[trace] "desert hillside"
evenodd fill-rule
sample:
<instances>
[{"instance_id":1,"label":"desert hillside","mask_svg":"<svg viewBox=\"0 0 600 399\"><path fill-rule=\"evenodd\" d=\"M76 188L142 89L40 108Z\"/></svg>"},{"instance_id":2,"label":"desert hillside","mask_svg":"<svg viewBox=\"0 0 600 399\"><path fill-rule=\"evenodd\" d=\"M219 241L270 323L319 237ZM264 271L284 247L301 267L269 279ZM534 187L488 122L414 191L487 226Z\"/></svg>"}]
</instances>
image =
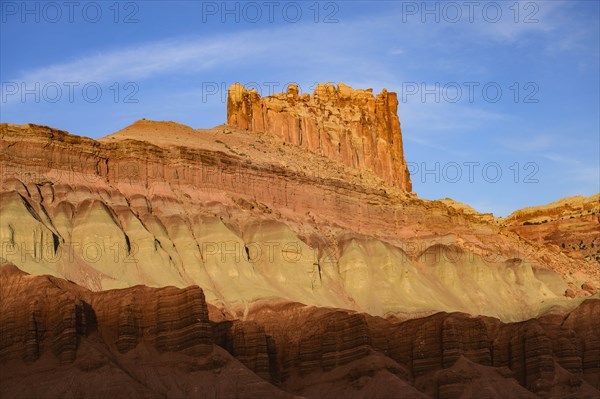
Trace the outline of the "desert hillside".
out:
<instances>
[{"instance_id":1,"label":"desert hillside","mask_svg":"<svg viewBox=\"0 0 600 399\"><path fill-rule=\"evenodd\" d=\"M35 375L40 383L23 391L32 398L49 391L51 397L103 397L121 393L128 397L193 397L195 392L211 392L204 397L390 398L399 396L420 398L495 397L598 397L600 367L598 231L598 196L568 198L549 205L520 210L501 220L451 200L427 201L413 194L403 151L396 94L320 84L312 95L300 95L292 84L287 92L263 98L237 84L230 88L226 124L199 130L176 122L142 120L95 141L47 126L0 124L0 145L1 339L0 350L1 396L16 397L25 375ZM69 395L58 381L70 375ZM102 383L107 377L116 382L107 388Z\"/></svg>"},{"instance_id":2,"label":"desert hillside","mask_svg":"<svg viewBox=\"0 0 600 399\"><path fill-rule=\"evenodd\" d=\"M382 181L373 173L353 169L266 133L259 134L227 126L198 130L168 122L140 121L97 142L46 127L2 125L4 167L1 196L3 257L29 273L61 276L96 291L142 284L155 286L196 284L204 288L208 302L241 316L252 303L265 298L278 298L318 306L331 306L383 315L459 311L517 321L534 316L548 307L569 303L564 295L569 283L579 293L583 282L598 286L598 266L539 246L480 216L437 202L426 201Z\"/></svg>"}]
</instances>

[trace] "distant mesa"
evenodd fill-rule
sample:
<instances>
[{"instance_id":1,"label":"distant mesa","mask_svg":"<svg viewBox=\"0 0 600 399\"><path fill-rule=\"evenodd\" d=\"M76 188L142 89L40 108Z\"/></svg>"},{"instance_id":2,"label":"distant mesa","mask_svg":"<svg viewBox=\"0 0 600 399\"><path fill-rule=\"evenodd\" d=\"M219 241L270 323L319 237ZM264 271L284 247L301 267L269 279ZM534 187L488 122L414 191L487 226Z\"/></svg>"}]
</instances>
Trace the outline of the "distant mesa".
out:
<instances>
[{"instance_id":1,"label":"distant mesa","mask_svg":"<svg viewBox=\"0 0 600 399\"><path fill-rule=\"evenodd\" d=\"M354 168L369 169L387 183L408 191L413 191L403 151L401 128L397 112L398 102L396 93L383 89L381 93L374 97L372 89L356 90L342 83L336 86L330 83L319 84L312 95L299 93L298 85L290 84L286 92L262 98L254 89L248 90L240 84L231 85L228 93L227 114L227 123L238 128L260 132L268 132L278 136L288 143L298 145Z\"/></svg>"}]
</instances>

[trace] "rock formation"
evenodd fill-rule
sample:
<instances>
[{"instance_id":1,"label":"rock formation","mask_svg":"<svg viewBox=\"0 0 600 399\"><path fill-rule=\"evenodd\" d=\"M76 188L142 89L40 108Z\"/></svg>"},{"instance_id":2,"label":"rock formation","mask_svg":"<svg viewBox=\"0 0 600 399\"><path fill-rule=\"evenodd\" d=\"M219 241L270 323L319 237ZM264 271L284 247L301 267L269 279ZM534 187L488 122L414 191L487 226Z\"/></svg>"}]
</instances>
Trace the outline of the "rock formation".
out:
<instances>
[{"instance_id":1,"label":"rock formation","mask_svg":"<svg viewBox=\"0 0 600 399\"><path fill-rule=\"evenodd\" d=\"M225 351L213 344L212 328L202 290L196 286L183 289L172 287L154 289L142 286L94 293L69 282L49 276L28 276L12 265L2 265L0 271L0 397L23 398L180 398L184 397L227 398L245 397L258 399L266 397L289 398L293 397L258 377Z\"/></svg>"},{"instance_id":2,"label":"rock formation","mask_svg":"<svg viewBox=\"0 0 600 399\"><path fill-rule=\"evenodd\" d=\"M403 153L395 94L384 92L377 96L342 85L320 85L312 96L299 94L296 87L264 99L240 86L231 87L227 125L201 130L175 123L143 120L97 141L44 126L0 124L0 397L91 398L122 397L141 398L444 398L598 398L600 379L600 271L596 258L598 215L597 198L571 199L497 219L449 199L427 202L412 193Z\"/></svg>"},{"instance_id":3,"label":"rock formation","mask_svg":"<svg viewBox=\"0 0 600 399\"><path fill-rule=\"evenodd\" d=\"M298 85L290 84L286 93L276 94L263 98L254 90L247 91L241 84L234 84L229 89L227 107L227 124L255 132L269 132L283 139L286 143L305 147L314 152L357 169L369 169L385 182L411 192L411 183L403 151L400 124L397 114L398 101L395 93L384 90L375 97L371 90L355 90L340 82L337 87L332 84L318 84L312 96L299 93Z\"/></svg>"},{"instance_id":4,"label":"rock formation","mask_svg":"<svg viewBox=\"0 0 600 399\"><path fill-rule=\"evenodd\" d=\"M425 201L299 147L286 145L274 135L241 131L225 127L201 131L172 123L141 121L121 132L96 141L45 127L0 125L0 156L3 169L0 194L0 255L28 273L61 276L96 291L144 284L152 287L201 285L210 304L242 316L250 305L263 299L275 298L317 306L339 307L379 315L460 311L497 317L507 321L527 319L552 306L577 306L563 295L570 286L577 297L591 294L577 281L582 277L598 288L600 271L594 265L531 245L492 222L438 202ZM31 158L30 153L42 154L42 158Z\"/></svg>"},{"instance_id":5,"label":"rock formation","mask_svg":"<svg viewBox=\"0 0 600 399\"><path fill-rule=\"evenodd\" d=\"M600 265L600 211L600 194L588 197L568 197L547 205L526 208L516 211L502 220L503 224L523 238L538 245L543 245L556 252L561 252L571 257Z\"/></svg>"},{"instance_id":6,"label":"rock formation","mask_svg":"<svg viewBox=\"0 0 600 399\"><path fill-rule=\"evenodd\" d=\"M504 324L494 318L474 317L459 313L440 313L424 318L418 318L402 322L342 311L308 308L300 306L261 307L251 313L252 320L264 325L266 334L271 335L275 343L278 372L283 382L281 386L289 390L293 387L305 393L308 387L300 385L311 375L329 375L331 370L347 370L349 378L362 388L377 380L377 376L384 370L429 396L439 398L472 397L478 385L490 397L506 398L511 397L595 397L598 393L600 357L598 351L600 300L586 300L575 310L568 314L553 314L519 323ZM373 359L385 354L386 361ZM379 394L385 397L385 390Z\"/></svg>"},{"instance_id":7,"label":"rock formation","mask_svg":"<svg viewBox=\"0 0 600 399\"><path fill-rule=\"evenodd\" d=\"M0 267L0 396L4 397L85 398L117 397L295 398L454 398L458 397L595 398L600 394L600 299L588 299L572 312L550 313L536 320L505 324L494 318L475 317L459 313L438 313L428 317L401 321L341 310L309 307L295 303L265 303L251 308L244 321L229 317L212 321L201 288L150 288L141 286L100 292L93 292L61 279L49 276L29 276L8 263ZM35 384L21 384L25 376L35 379Z\"/></svg>"},{"instance_id":8,"label":"rock formation","mask_svg":"<svg viewBox=\"0 0 600 399\"><path fill-rule=\"evenodd\" d=\"M600 267L600 194L588 197L568 197L547 205L526 208L516 211L507 217L500 220L507 230L515 233L528 242L538 247L542 247L549 252L562 254L585 264ZM581 268L568 269L576 278L570 282L566 291L567 295L573 297L581 294L580 288L585 293L596 293L600 287L584 273L580 272Z\"/></svg>"}]
</instances>

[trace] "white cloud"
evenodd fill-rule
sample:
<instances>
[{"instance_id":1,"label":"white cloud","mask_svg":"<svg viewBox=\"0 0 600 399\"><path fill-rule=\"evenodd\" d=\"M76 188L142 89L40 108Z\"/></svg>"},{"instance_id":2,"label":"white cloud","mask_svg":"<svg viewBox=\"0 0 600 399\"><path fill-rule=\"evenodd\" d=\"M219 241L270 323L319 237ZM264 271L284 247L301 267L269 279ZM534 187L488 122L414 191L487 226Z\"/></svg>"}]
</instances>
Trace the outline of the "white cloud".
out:
<instances>
[{"instance_id":1,"label":"white cloud","mask_svg":"<svg viewBox=\"0 0 600 399\"><path fill-rule=\"evenodd\" d=\"M506 115L499 113L487 111L479 108L474 105L461 104L455 103L409 101L405 103L400 103L398 112L402 123L410 124L412 129L420 132L419 134L431 137L444 136L455 136L470 133L476 130L486 129L491 123L506 119Z\"/></svg>"},{"instance_id":2,"label":"white cloud","mask_svg":"<svg viewBox=\"0 0 600 399\"><path fill-rule=\"evenodd\" d=\"M549 149L557 143L558 141L557 137L550 135L538 135L534 136L527 136L516 138L504 138L498 141L500 144L511 151L524 152L535 152Z\"/></svg>"},{"instance_id":3,"label":"white cloud","mask_svg":"<svg viewBox=\"0 0 600 399\"><path fill-rule=\"evenodd\" d=\"M576 157L557 153L546 153L542 156L554 162L560 166L559 172L567 181L582 183L588 187L587 193L590 189L594 192L600 190L600 165L597 158L590 163Z\"/></svg>"},{"instance_id":4,"label":"white cloud","mask_svg":"<svg viewBox=\"0 0 600 399\"><path fill-rule=\"evenodd\" d=\"M536 33L549 33L556 29L560 23L561 12L566 4L564 1L536 1L522 0L517 2L510 2L502 3L502 14L497 22L489 22L495 20L495 10L488 10L484 12L482 7L481 17L474 26L480 34L501 42L513 42Z\"/></svg>"},{"instance_id":5,"label":"white cloud","mask_svg":"<svg viewBox=\"0 0 600 399\"><path fill-rule=\"evenodd\" d=\"M314 82L316 78L325 81L330 79L375 74L381 79L393 76L387 67L371 57L362 56L356 49L364 49L365 54L372 50L360 43L368 39L356 32L357 28L353 25L336 24L332 25L292 25L270 30L261 29L241 31L233 34L216 34L210 37L179 37L120 48L95 54L86 54L64 62L26 70L18 76L7 77L3 81L24 84L29 88L38 83L42 85L53 82L62 85L69 82L109 84L115 82L138 81L164 76L175 76L179 74L196 74L207 71L217 71L221 68L230 67L237 71L246 71L267 83L276 78L264 76L265 73L291 73L287 82ZM19 95L8 96L9 102L20 100Z\"/></svg>"},{"instance_id":6,"label":"white cloud","mask_svg":"<svg viewBox=\"0 0 600 399\"><path fill-rule=\"evenodd\" d=\"M169 39L82 57L64 63L46 66L28 71L12 80L19 82L38 82L42 84L50 82L92 82L103 83L119 80L128 80L144 79L165 73L171 73L179 71L187 71L196 72L215 67L226 62L235 62L245 57L264 53L267 49L258 38L260 33L254 34L250 33L245 35L233 35L224 37L207 39L187 38Z\"/></svg>"}]
</instances>

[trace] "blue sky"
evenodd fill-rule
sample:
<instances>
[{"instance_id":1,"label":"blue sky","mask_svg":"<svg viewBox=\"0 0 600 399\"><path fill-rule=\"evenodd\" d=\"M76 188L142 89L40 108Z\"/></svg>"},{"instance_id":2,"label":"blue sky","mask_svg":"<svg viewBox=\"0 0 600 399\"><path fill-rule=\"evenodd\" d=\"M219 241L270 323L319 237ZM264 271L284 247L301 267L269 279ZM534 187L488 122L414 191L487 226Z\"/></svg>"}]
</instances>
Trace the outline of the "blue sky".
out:
<instances>
[{"instance_id":1,"label":"blue sky","mask_svg":"<svg viewBox=\"0 0 600 399\"><path fill-rule=\"evenodd\" d=\"M296 82L303 92L312 92L316 82L343 82L357 88L372 88L377 92L384 88L398 92L405 151L416 194L427 199L450 197L501 217L519 208L553 201L565 196L590 195L600 191L600 33L599 1L416 2L406 1L315 1L197 2L188 1L80 2L71 6L62 2L2 1L0 46L1 98L0 122L44 124L97 139L140 119L172 120L203 129L226 122L226 88L235 81L255 88L264 95L283 90L289 82Z\"/></svg>"}]
</instances>

